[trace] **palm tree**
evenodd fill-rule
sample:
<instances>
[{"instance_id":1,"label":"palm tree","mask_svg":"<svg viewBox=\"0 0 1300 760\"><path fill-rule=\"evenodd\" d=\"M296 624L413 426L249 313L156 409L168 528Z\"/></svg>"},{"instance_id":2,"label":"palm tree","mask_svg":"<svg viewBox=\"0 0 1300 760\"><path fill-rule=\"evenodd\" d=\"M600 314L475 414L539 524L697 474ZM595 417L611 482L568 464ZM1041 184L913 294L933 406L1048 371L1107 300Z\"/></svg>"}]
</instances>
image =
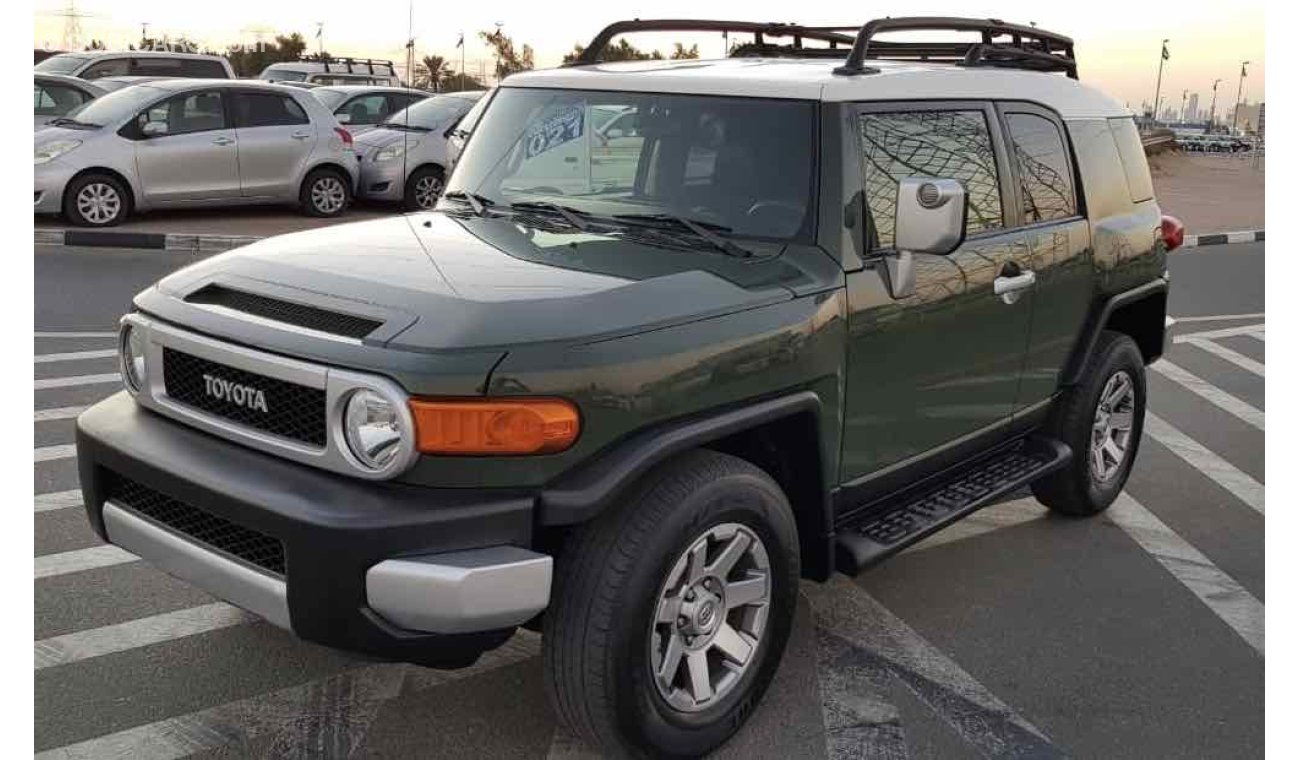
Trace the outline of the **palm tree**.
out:
<instances>
[{"instance_id":1,"label":"palm tree","mask_svg":"<svg viewBox=\"0 0 1300 760\"><path fill-rule=\"evenodd\" d=\"M430 55L422 58L421 65L423 72L420 78L425 87L436 92L441 90L443 84L452 76L453 71L444 57L436 55Z\"/></svg>"}]
</instances>

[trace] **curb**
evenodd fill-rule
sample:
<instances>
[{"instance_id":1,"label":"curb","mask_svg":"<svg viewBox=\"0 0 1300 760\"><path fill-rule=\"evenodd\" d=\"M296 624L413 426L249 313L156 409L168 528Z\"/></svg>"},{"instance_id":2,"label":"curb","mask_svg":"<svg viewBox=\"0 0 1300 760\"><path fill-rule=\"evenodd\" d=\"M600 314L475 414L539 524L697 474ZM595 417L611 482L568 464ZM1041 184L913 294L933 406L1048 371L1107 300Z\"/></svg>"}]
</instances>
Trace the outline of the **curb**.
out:
<instances>
[{"instance_id":1,"label":"curb","mask_svg":"<svg viewBox=\"0 0 1300 760\"><path fill-rule=\"evenodd\" d=\"M90 230L36 229L34 243L38 245L54 245L88 247L132 248L193 253L206 253L219 252L246 245L264 238L257 236L197 234L151 233Z\"/></svg>"},{"instance_id":2,"label":"curb","mask_svg":"<svg viewBox=\"0 0 1300 760\"><path fill-rule=\"evenodd\" d=\"M1212 245L1246 243L1253 242L1264 242L1264 229L1195 235L1185 235L1182 247L1199 247Z\"/></svg>"}]
</instances>

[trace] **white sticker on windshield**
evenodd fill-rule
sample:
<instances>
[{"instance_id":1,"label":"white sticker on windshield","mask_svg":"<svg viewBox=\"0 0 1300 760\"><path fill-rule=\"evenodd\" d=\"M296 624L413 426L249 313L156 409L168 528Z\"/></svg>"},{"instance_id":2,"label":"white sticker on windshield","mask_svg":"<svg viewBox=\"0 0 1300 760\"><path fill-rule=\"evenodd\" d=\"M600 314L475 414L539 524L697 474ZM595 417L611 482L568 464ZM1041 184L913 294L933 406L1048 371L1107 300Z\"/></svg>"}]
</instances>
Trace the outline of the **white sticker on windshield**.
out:
<instances>
[{"instance_id":1,"label":"white sticker on windshield","mask_svg":"<svg viewBox=\"0 0 1300 760\"><path fill-rule=\"evenodd\" d=\"M526 139L526 158L531 159L560 145L583 137L584 106L578 105L562 108L550 117L529 129Z\"/></svg>"}]
</instances>

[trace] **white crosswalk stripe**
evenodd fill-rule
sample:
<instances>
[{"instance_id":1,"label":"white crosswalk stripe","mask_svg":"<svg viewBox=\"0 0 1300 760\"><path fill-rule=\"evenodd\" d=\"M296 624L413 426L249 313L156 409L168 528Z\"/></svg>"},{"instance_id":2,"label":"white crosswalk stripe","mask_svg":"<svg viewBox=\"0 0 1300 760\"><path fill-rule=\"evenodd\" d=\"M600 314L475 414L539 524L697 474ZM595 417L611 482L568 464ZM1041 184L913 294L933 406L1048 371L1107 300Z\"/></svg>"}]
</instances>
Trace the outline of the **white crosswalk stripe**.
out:
<instances>
[{"instance_id":1,"label":"white crosswalk stripe","mask_svg":"<svg viewBox=\"0 0 1300 760\"><path fill-rule=\"evenodd\" d=\"M107 349L105 350L93 350L36 355L34 359L36 364L69 361L109 358L117 356L117 349Z\"/></svg>"},{"instance_id":2,"label":"white crosswalk stripe","mask_svg":"<svg viewBox=\"0 0 1300 760\"><path fill-rule=\"evenodd\" d=\"M1233 579L1217 567L1205 556L1168 527L1145 507L1126 493L1122 493L1106 513L1109 519L1119 526L1250 645L1264 655L1265 606Z\"/></svg>"},{"instance_id":3,"label":"white crosswalk stripe","mask_svg":"<svg viewBox=\"0 0 1300 760\"><path fill-rule=\"evenodd\" d=\"M1185 369L1166 360L1162 359L1150 365L1152 370L1175 382L1226 412L1259 429L1264 430L1264 413L1243 401L1200 378Z\"/></svg>"},{"instance_id":4,"label":"white crosswalk stripe","mask_svg":"<svg viewBox=\"0 0 1300 760\"><path fill-rule=\"evenodd\" d=\"M35 390L41 390L59 388L116 383L121 381L120 373L103 373L99 374L51 378L44 378L35 380Z\"/></svg>"},{"instance_id":5,"label":"white crosswalk stripe","mask_svg":"<svg viewBox=\"0 0 1300 760\"><path fill-rule=\"evenodd\" d=\"M74 419L88 407L84 406L69 406L64 407L36 410L34 413L34 421L35 423L70 419Z\"/></svg>"},{"instance_id":6,"label":"white crosswalk stripe","mask_svg":"<svg viewBox=\"0 0 1300 760\"><path fill-rule=\"evenodd\" d=\"M82 506L82 493L78 488L62 491L35 495L35 512L44 512Z\"/></svg>"},{"instance_id":7,"label":"white crosswalk stripe","mask_svg":"<svg viewBox=\"0 0 1300 760\"><path fill-rule=\"evenodd\" d=\"M1192 338L1187 343L1236 365L1245 370L1261 377L1265 377L1265 365L1250 358L1238 352L1221 345L1209 339L1201 338Z\"/></svg>"},{"instance_id":8,"label":"white crosswalk stripe","mask_svg":"<svg viewBox=\"0 0 1300 760\"><path fill-rule=\"evenodd\" d=\"M75 444L62 444L36 448L34 451L34 461L38 463L64 459L75 458L76 454L76 448Z\"/></svg>"},{"instance_id":9,"label":"white crosswalk stripe","mask_svg":"<svg viewBox=\"0 0 1300 760\"><path fill-rule=\"evenodd\" d=\"M1265 325L1261 323L1213 330L1180 334L1173 338L1174 343L1182 343L1197 340L1212 340L1220 338L1244 335L1262 335L1265 329Z\"/></svg>"},{"instance_id":10,"label":"white crosswalk stripe","mask_svg":"<svg viewBox=\"0 0 1300 760\"><path fill-rule=\"evenodd\" d=\"M35 669L57 666L244 624L257 620L255 616L231 605L219 602L133 620L123 623L85 630L41 640L35 642Z\"/></svg>"},{"instance_id":11,"label":"white crosswalk stripe","mask_svg":"<svg viewBox=\"0 0 1300 760\"><path fill-rule=\"evenodd\" d=\"M1209 322L1264 319L1265 313L1246 313L1244 314L1210 315L1173 317L1178 324L1187 323Z\"/></svg>"},{"instance_id":12,"label":"white crosswalk stripe","mask_svg":"<svg viewBox=\"0 0 1300 760\"><path fill-rule=\"evenodd\" d=\"M135 555L109 543L88 548L53 554L37 556L35 560L35 580L133 562L140 559Z\"/></svg>"},{"instance_id":13,"label":"white crosswalk stripe","mask_svg":"<svg viewBox=\"0 0 1300 760\"><path fill-rule=\"evenodd\" d=\"M100 338L118 338L118 333L114 331L34 331L34 338L39 339L69 339Z\"/></svg>"},{"instance_id":14,"label":"white crosswalk stripe","mask_svg":"<svg viewBox=\"0 0 1300 760\"><path fill-rule=\"evenodd\" d=\"M1263 514L1265 510L1265 486L1253 478L1148 410L1144 425L1144 433L1151 437L1252 508Z\"/></svg>"}]
</instances>

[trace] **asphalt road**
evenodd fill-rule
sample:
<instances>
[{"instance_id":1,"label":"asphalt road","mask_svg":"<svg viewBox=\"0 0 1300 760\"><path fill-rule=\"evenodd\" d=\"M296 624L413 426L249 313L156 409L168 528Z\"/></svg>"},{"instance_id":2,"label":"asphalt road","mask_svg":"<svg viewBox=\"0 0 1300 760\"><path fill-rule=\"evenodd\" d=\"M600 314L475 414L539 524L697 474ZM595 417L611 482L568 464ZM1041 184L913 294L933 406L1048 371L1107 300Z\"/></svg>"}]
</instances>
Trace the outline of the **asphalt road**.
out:
<instances>
[{"instance_id":1,"label":"asphalt road","mask_svg":"<svg viewBox=\"0 0 1300 760\"><path fill-rule=\"evenodd\" d=\"M804 587L794 635L772 690L750 722L717 756L738 758L1245 757L1263 754L1264 448L1264 246L1255 244L1190 249L1172 256L1171 316L1182 317L1170 355L1151 370L1148 427L1126 494L1104 517L1082 521L1051 518L1030 499L1014 499L987 509L856 579ZM577 758L590 752L557 732L543 697L537 636L525 633L469 670L447 672L365 661L305 644L97 542L79 508L72 430L76 410L116 391L111 330L134 292L193 258L169 253L41 248L36 251L35 424L35 749L40 757L404 757Z\"/></svg>"}]
</instances>

